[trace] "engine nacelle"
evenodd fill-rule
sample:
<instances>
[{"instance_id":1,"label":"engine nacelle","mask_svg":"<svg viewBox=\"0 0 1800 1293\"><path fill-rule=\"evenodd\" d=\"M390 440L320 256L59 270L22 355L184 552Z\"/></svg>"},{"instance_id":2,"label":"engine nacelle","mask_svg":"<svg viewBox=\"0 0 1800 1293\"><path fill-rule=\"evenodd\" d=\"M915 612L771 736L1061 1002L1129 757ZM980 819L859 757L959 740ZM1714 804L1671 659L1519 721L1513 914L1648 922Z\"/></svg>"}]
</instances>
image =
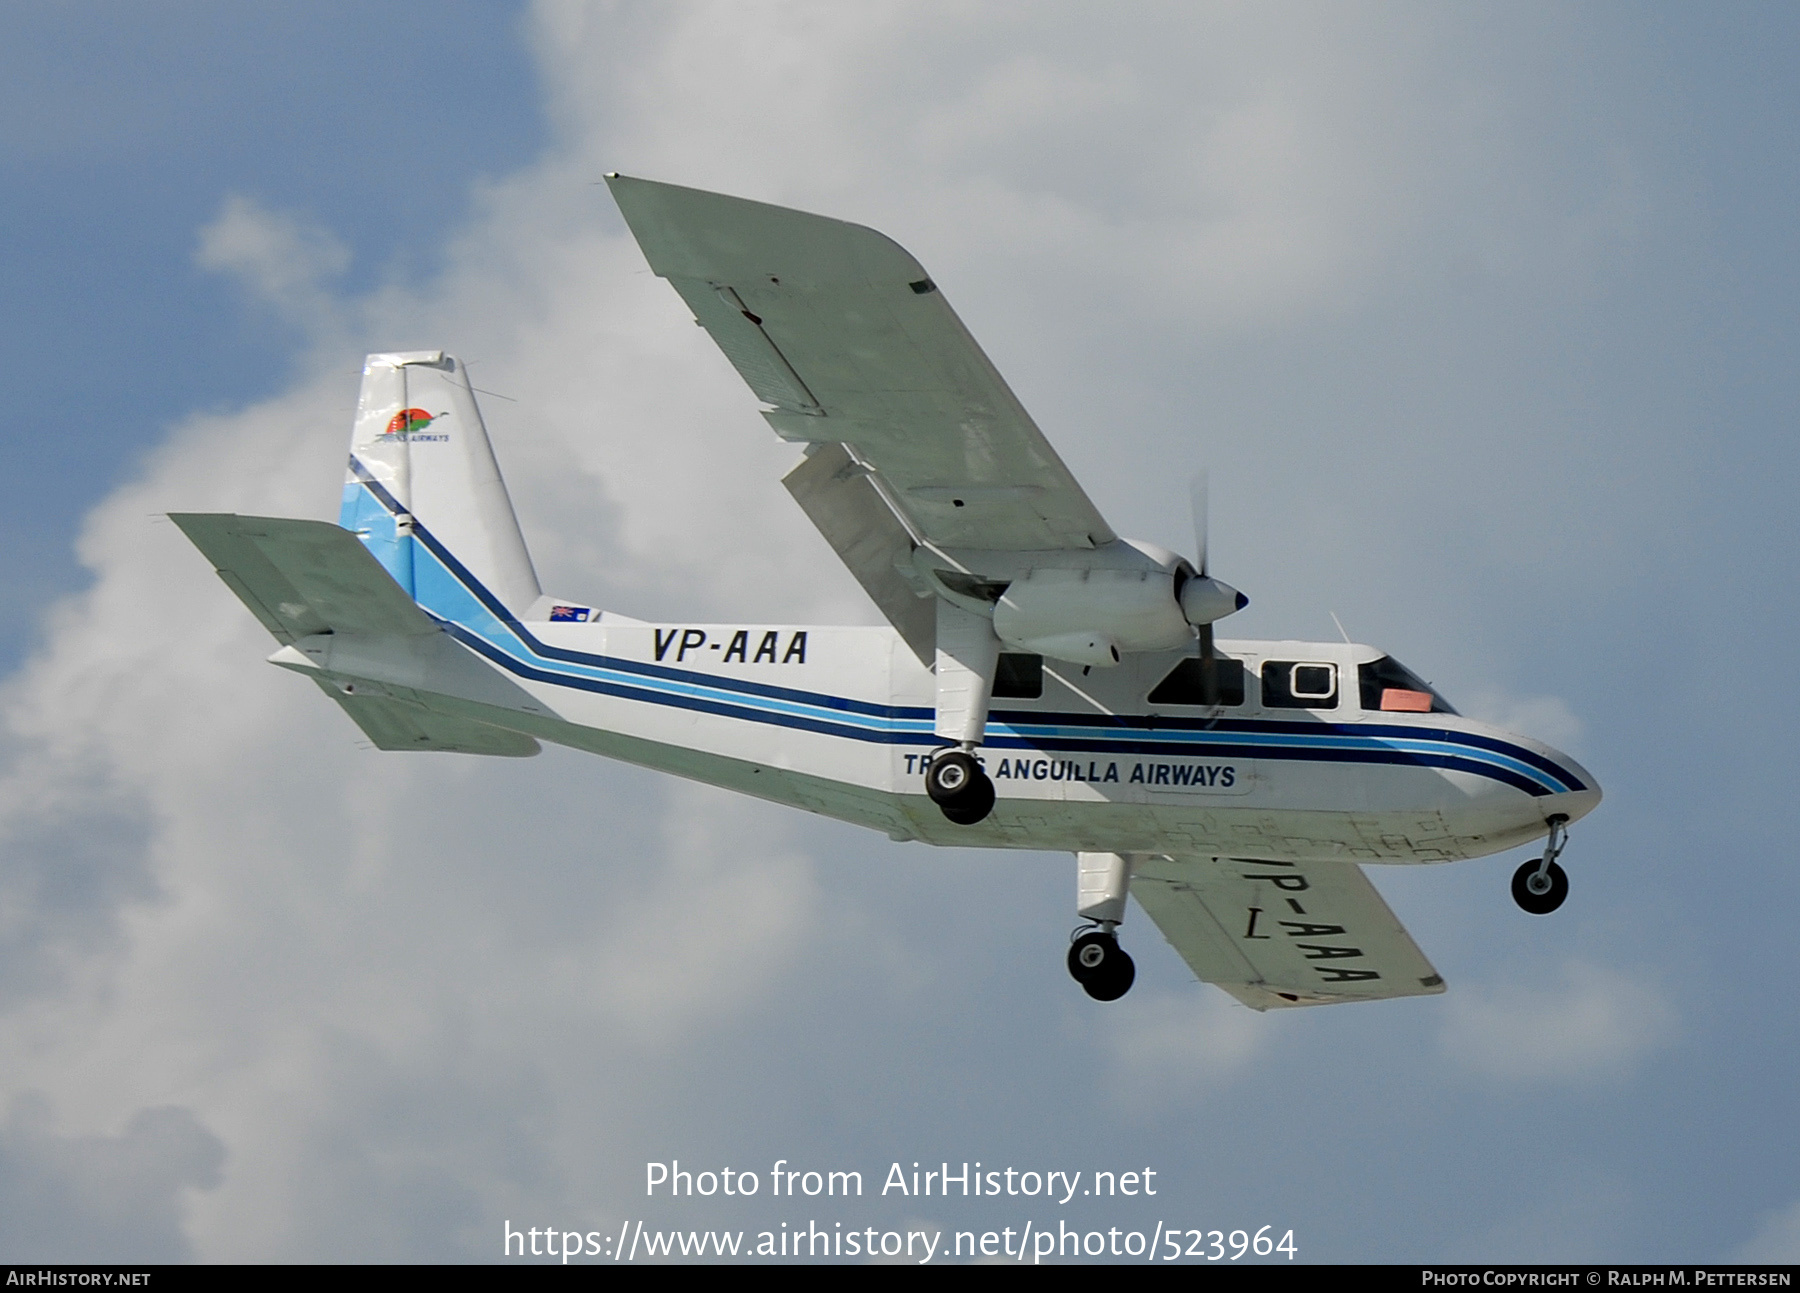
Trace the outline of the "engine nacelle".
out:
<instances>
[{"instance_id":1,"label":"engine nacelle","mask_svg":"<svg viewBox=\"0 0 1800 1293\"><path fill-rule=\"evenodd\" d=\"M1079 569L1035 569L1010 584L994 608L994 630L1003 642L1018 649L1080 664L1105 667L1119 663L1122 653L1178 649L1193 641L1193 630L1176 599L1173 573L1155 570Z\"/></svg>"},{"instance_id":2,"label":"engine nacelle","mask_svg":"<svg viewBox=\"0 0 1800 1293\"><path fill-rule=\"evenodd\" d=\"M1013 648L1059 661L1069 662L1086 666L1111 667L1121 662L1122 657L1118 646L1112 639L1103 635L1090 633L1070 633L1018 642L1005 642Z\"/></svg>"}]
</instances>

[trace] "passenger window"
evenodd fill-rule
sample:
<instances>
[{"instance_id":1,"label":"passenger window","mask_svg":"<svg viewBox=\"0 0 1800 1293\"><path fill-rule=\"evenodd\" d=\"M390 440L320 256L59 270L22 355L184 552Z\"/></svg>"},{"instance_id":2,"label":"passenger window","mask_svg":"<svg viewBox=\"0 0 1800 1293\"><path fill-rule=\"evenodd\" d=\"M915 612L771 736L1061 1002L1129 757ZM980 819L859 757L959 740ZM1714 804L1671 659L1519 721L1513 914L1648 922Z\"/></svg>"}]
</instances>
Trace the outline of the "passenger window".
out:
<instances>
[{"instance_id":1,"label":"passenger window","mask_svg":"<svg viewBox=\"0 0 1800 1293\"><path fill-rule=\"evenodd\" d=\"M998 699L1040 699L1043 691L1043 668L1041 655L1018 653L1000 653L991 695Z\"/></svg>"},{"instance_id":2,"label":"passenger window","mask_svg":"<svg viewBox=\"0 0 1800 1293\"><path fill-rule=\"evenodd\" d=\"M1338 707L1336 665L1323 663L1272 661L1264 664L1261 672L1262 702L1265 707L1283 708L1334 709Z\"/></svg>"},{"instance_id":3,"label":"passenger window","mask_svg":"<svg viewBox=\"0 0 1800 1293\"><path fill-rule=\"evenodd\" d=\"M1295 664L1292 669L1290 691L1298 699L1324 699L1332 697L1336 692L1335 667L1328 665L1317 665Z\"/></svg>"},{"instance_id":4,"label":"passenger window","mask_svg":"<svg viewBox=\"0 0 1800 1293\"><path fill-rule=\"evenodd\" d=\"M1242 661L1215 655L1212 664L1210 687L1206 662L1196 657L1185 658L1149 693L1148 701L1152 704L1210 706L1218 705L1241 706L1245 698L1244 673Z\"/></svg>"}]
</instances>

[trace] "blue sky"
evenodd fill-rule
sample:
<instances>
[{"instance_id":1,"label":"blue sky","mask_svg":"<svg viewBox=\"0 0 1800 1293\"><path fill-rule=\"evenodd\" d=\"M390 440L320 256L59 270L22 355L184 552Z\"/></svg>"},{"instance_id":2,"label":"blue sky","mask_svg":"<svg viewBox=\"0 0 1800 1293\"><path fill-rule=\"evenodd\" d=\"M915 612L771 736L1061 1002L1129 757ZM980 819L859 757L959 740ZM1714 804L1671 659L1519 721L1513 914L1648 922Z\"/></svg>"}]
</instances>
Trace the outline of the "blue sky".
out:
<instances>
[{"instance_id":1,"label":"blue sky","mask_svg":"<svg viewBox=\"0 0 1800 1293\"><path fill-rule=\"evenodd\" d=\"M16 410L5 452L5 760L0 809L0 1257L491 1261L504 1220L615 1233L621 1223L1018 1225L1018 1203L667 1207L641 1198L646 1159L765 1170L777 1158L883 1175L890 1161L1159 1170L1160 1207L1062 1209L1091 1224L1280 1225L1316 1260L1720 1260L1800 1254L1800 1174L1793 1166L1794 704L1781 686L1798 610L1791 586L1799 21L1776 7L1128 7L1102 21L1081 6L545 6L12 8L0 53L5 364ZM1187 474L1212 469L1213 568L1254 598L1235 633L1330 638L1330 610L1478 712L1571 749L1608 790L1569 848L1572 898L1553 919L1527 919L1505 897L1518 855L1373 876L1451 987L1443 998L1258 1017L1191 979L1139 913L1127 926L1141 981L1115 1009L1088 1003L1057 964L1073 906L1071 859L927 850L562 751L519 763L377 755L302 683L260 664L267 641L158 513L186 508L330 516L363 351L441 345L476 361L498 449L546 586L646 617L873 619L775 481L785 461L734 377L643 264L595 180L614 168L869 222L917 253L1118 529L1184 547Z\"/></svg>"},{"instance_id":2,"label":"blue sky","mask_svg":"<svg viewBox=\"0 0 1800 1293\"><path fill-rule=\"evenodd\" d=\"M69 545L77 516L137 468L141 454L195 409L224 407L273 392L292 372L295 331L273 312L248 308L233 283L195 265L196 230L215 216L225 194L244 195L317 221L352 252L338 286L350 292L431 273L444 238L467 215L472 185L516 167L543 147L545 128L533 69L514 6L467 5L376 7L337 4L245 6L200 3L138 6L28 4L8 7L0 83L2 189L0 279L13 306L1 319L6 385L16 393L5 459L7 542L5 657L15 664L45 603L80 579ZM427 142L409 149L403 173L393 167L397 140Z\"/></svg>"}]
</instances>

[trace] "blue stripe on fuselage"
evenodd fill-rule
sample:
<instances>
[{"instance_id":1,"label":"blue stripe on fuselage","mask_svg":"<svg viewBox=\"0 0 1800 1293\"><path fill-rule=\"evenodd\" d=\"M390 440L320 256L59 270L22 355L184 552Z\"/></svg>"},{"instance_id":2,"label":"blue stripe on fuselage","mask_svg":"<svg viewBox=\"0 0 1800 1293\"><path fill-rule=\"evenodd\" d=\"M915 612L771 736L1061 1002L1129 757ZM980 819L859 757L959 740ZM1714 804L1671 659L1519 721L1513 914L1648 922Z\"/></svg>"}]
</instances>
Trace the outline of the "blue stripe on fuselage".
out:
<instances>
[{"instance_id":1,"label":"blue stripe on fuselage","mask_svg":"<svg viewBox=\"0 0 1800 1293\"><path fill-rule=\"evenodd\" d=\"M415 517L411 566L416 601L467 646L517 677L619 698L868 742L935 747L945 743L934 733L934 711L928 707L887 705L555 647L541 642ZM1178 755L1423 766L1468 772L1501 782L1534 796L1586 788L1575 775L1537 752L1488 736L1445 729L1359 723L1354 728L1322 721L1180 718L993 710L984 744L990 748L1148 755ZM351 470L390 517L403 509L353 456ZM401 536L366 532L364 543L386 547Z\"/></svg>"}]
</instances>

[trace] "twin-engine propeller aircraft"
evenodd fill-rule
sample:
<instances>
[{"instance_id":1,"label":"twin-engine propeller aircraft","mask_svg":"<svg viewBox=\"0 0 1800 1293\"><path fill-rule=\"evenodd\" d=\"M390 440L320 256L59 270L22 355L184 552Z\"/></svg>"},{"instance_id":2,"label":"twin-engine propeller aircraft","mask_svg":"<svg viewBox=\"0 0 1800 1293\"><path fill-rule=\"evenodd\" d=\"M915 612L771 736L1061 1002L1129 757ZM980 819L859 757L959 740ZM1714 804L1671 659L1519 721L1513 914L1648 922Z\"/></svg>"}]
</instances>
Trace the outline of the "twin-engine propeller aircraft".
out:
<instances>
[{"instance_id":1,"label":"twin-engine propeller aircraft","mask_svg":"<svg viewBox=\"0 0 1800 1293\"><path fill-rule=\"evenodd\" d=\"M783 483L892 625L888 628L644 622L541 591L462 363L438 351L370 355L365 364L339 524L206 513L173 517L281 645L270 661L313 679L380 748L529 756L543 740L589 750L931 844L1074 852L1080 918L1066 963L1090 996L1110 1001L1127 991L1136 971L1116 938L1131 893L1196 975L1256 1009L1441 993L1444 983L1364 876L1359 864L1440 862L1488 855L1549 834L1544 856L1518 868L1512 894L1527 912L1549 913L1564 901L1563 828L1599 803L1595 778L1560 751L1459 715L1429 685L1379 649L1346 643L1215 640L1213 626L1247 600L1208 572L1202 497L1194 560L1114 533L913 257L867 227L735 198L614 175L608 185L654 272L669 281L760 400L772 431L803 451Z\"/></svg>"}]
</instances>

